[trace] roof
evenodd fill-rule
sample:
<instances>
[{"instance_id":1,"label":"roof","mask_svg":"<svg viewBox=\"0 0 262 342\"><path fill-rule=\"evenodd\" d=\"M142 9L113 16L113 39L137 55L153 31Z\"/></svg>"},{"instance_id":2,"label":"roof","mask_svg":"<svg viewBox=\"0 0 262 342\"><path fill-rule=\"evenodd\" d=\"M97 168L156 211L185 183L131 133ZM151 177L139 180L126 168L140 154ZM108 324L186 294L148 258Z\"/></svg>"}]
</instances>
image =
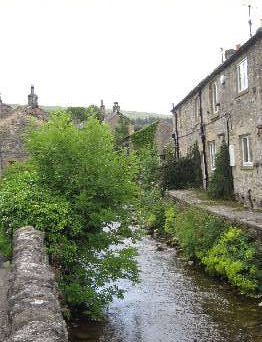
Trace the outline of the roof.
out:
<instances>
[{"instance_id":1,"label":"roof","mask_svg":"<svg viewBox=\"0 0 262 342\"><path fill-rule=\"evenodd\" d=\"M223 63L219 65L216 69L205 78L194 88L187 94L187 96L182 99L174 108L175 110L177 109L190 98L194 95L205 86L208 82L222 71L228 66L236 60L252 45L259 39L262 38L262 28L259 28L254 36L253 36L244 44L230 57Z\"/></svg>"}]
</instances>

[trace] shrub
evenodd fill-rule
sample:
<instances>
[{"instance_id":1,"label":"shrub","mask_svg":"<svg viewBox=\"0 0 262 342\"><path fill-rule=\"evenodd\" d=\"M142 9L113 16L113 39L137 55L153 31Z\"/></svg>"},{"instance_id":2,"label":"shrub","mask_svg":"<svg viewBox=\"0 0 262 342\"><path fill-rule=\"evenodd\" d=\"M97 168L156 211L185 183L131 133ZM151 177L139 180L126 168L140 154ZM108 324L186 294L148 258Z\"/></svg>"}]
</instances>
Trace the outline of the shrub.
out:
<instances>
[{"instance_id":1,"label":"shrub","mask_svg":"<svg viewBox=\"0 0 262 342\"><path fill-rule=\"evenodd\" d=\"M152 187L152 189L144 191L139 205L141 212L141 216L142 220L141 224L151 229L157 229L160 231L164 230L165 219L166 201L162 198L161 191L156 187Z\"/></svg>"},{"instance_id":2,"label":"shrub","mask_svg":"<svg viewBox=\"0 0 262 342\"><path fill-rule=\"evenodd\" d=\"M186 157L176 158L173 150L169 146L166 151L165 159L162 164L161 169L161 178L164 189L179 189L193 187L198 188L202 188L202 177L201 160L199 150L196 142L191 148L189 152Z\"/></svg>"},{"instance_id":3,"label":"shrub","mask_svg":"<svg viewBox=\"0 0 262 342\"><path fill-rule=\"evenodd\" d=\"M176 215L175 222L175 233L180 243L183 248L185 253L188 258L197 258L199 259L208 252L209 249L212 248L215 242L226 229L226 225L223 219L217 217L210 214L203 210L191 207L190 207L181 211Z\"/></svg>"},{"instance_id":4,"label":"shrub","mask_svg":"<svg viewBox=\"0 0 262 342\"><path fill-rule=\"evenodd\" d=\"M206 257L202 258L203 263L207 266L208 271L213 274L218 274L228 279L230 283L239 288L242 293L255 293L257 289L257 281L256 277L257 273L256 260L256 250L254 242L251 242L246 233L234 227L230 227L220 238L214 246L208 253Z\"/></svg>"},{"instance_id":5,"label":"shrub","mask_svg":"<svg viewBox=\"0 0 262 342\"><path fill-rule=\"evenodd\" d=\"M232 170L230 165L229 152L227 144L223 142L220 148L219 152L216 156L216 169L215 169L208 187L208 194L210 198L215 199L232 199L234 191L233 186L233 181Z\"/></svg>"},{"instance_id":6,"label":"shrub","mask_svg":"<svg viewBox=\"0 0 262 342\"><path fill-rule=\"evenodd\" d=\"M165 232L170 234L171 233L174 231L175 217L175 208L171 205L167 207L165 211L165 219L164 230Z\"/></svg>"}]
</instances>

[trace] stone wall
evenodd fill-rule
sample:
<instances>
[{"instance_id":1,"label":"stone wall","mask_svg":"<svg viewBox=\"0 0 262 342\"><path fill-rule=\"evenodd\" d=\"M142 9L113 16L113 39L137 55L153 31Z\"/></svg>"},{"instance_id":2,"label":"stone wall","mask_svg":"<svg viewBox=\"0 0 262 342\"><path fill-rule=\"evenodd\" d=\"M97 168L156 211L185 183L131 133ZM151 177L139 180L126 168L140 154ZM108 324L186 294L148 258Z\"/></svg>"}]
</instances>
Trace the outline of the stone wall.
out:
<instances>
[{"instance_id":1,"label":"stone wall","mask_svg":"<svg viewBox=\"0 0 262 342\"><path fill-rule=\"evenodd\" d=\"M9 308L10 332L10 336L7 342L64 342L68 341L68 336L66 324L62 317L60 304L59 304L54 274L50 267L44 250L43 233L34 229L33 227L23 227L16 231L13 241L13 253L12 270L10 278L10 284L8 296Z\"/></svg>"}]
</instances>

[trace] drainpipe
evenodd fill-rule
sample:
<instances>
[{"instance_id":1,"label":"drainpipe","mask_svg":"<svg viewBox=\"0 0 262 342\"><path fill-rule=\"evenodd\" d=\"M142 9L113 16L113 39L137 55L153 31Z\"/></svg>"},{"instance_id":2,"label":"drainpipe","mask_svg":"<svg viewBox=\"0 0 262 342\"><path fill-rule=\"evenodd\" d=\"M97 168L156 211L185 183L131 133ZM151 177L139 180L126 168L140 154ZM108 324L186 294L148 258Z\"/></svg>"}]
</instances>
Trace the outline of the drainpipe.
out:
<instances>
[{"instance_id":1,"label":"drainpipe","mask_svg":"<svg viewBox=\"0 0 262 342\"><path fill-rule=\"evenodd\" d=\"M173 115L175 119L175 137L174 135L175 141L176 153L176 157L178 160L180 156L179 145L178 128L178 126L177 113L175 109L174 105L173 103L173 107L171 111L171 112Z\"/></svg>"},{"instance_id":2,"label":"drainpipe","mask_svg":"<svg viewBox=\"0 0 262 342\"><path fill-rule=\"evenodd\" d=\"M199 111L201 123L200 124L200 134L202 143L203 151L204 170L205 174L204 183L205 181L205 187L207 190L208 186L208 167L207 163L206 144L206 138L204 130L203 114L202 101L202 92L200 88L199 93L199 101L200 109Z\"/></svg>"}]
</instances>

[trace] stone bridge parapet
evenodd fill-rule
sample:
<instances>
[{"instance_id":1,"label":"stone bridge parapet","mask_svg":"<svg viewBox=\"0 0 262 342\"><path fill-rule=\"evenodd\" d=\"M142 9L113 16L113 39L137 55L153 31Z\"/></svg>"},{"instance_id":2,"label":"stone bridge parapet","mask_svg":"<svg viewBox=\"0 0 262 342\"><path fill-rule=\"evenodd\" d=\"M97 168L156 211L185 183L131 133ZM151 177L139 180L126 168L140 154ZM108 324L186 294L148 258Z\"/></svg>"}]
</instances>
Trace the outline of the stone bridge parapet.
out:
<instances>
[{"instance_id":1,"label":"stone bridge parapet","mask_svg":"<svg viewBox=\"0 0 262 342\"><path fill-rule=\"evenodd\" d=\"M15 233L13 240L13 254L12 269L10 277L10 283L8 295L8 301L9 305L8 312L10 323L10 335L7 342L64 342L68 341L68 334L66 324L63 318L57 292L55 278L54 274L49 264L44 248L44 234L29 226L18 229Z\"/></svg>"}]
</instances>

